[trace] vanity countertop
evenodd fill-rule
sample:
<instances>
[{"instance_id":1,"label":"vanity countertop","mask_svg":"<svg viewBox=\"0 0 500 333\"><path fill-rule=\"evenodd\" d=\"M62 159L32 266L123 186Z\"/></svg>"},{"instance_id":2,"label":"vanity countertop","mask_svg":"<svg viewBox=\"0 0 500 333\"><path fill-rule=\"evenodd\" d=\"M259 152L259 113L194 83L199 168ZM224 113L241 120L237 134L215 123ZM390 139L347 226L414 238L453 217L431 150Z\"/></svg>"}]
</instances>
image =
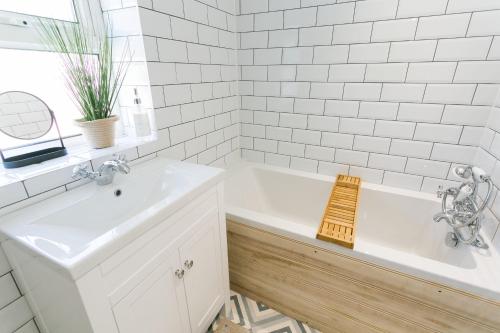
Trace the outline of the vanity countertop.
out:
<instances>
[{"instance_id":1,"label":"vanity countertop","mask_svg":"<svg viewBox=\"0 0 500 333\"><path fill-rule=\"evenodd\" d=\"M68 273L73 279L77 279L122 247L190 202L194 198L222 180L225 172L220 169L160 158L156 158L132 167L129 175L117 175L113 184L102 186L91 183L0 217L0 234L7 239L13 240L46 259Z\"/></svg>"}]
</instances>

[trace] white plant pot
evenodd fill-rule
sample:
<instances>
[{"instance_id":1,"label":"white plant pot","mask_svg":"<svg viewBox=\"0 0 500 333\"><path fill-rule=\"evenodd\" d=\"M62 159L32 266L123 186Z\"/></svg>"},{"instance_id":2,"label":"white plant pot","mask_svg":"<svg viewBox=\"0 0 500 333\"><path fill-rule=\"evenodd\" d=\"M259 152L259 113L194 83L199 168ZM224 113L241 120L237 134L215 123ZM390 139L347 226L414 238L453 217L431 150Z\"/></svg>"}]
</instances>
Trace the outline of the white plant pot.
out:
<instances>
[{"instance_id":1,"label":"white plant pot","mask_svg":"<svg viewBox=\"0 0 500 333\"><path fill-rule=\"evenodd\" d=\"M116 116L112 116L108 118L91 121L86 121L81 119L76 120L76 124L80 127L83 135L85 139L92 148L105 148L114 146L115 130L115 123L119 118Z\"/></svg>"}]
</instances>

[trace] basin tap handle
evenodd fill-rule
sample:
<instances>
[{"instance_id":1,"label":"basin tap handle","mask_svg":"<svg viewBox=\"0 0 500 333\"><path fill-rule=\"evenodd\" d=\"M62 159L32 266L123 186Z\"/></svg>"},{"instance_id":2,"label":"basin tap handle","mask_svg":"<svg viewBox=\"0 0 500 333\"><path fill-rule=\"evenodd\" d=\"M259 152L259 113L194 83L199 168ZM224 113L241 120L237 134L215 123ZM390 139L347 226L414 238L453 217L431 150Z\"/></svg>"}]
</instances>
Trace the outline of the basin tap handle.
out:
<instances>
[{"instance_id":1,"label":"basin tap handle","mask_svg":"<svg viewBox=\"0 0 500 333\"><path fill-rule=\"evenodd\" d=\"M130 171L130 167L125 163L119 163L117 167L118 167L118 169L121 173L128 174Z\"/></svg>"},{"instance_id":2,"label":"basin tap handle","mask_svg":"<svg viewBox=\"0 0 500 333\"><path fill-rule=\"evenodd\" d=\"M121 172L127 174L130 172L130 167L128 164L128 162L125 155L121 155L119 159L119 163L118 164Z\"/></svg>"},{"instance_id":3,"label":"basin tap handle","mask_svg":"<svg viewBox=\"0 0 500 333\"><path fill-rule=\"evenodd\" d=\"M73 179L84 178L88 178L93 179L96 177L95 176L94 172L90 171L89 170L89 166L84 164L82 164L75 166L73 169L72 177Z\"/></svg>"},{"instance_id":4,"label":"basin tap handle","mask_svg":"<svg viewBox=\"0 0 500 333\"><path fill-rule=\"evenodd\" d=\"M130 171L130 166L128 165L128 161L126 157L126 155L122 154L120 155L113 155L116 166L119 172L120 171L121 173L128 174Z\"/></svg>"},{"instance_id":5,"label":"basin tap handle","mask_svg":"<svg viewBox=\"0 0 500 333\"><path fill-rule=\"evenodd\" d=\"M113 154L113 160L114 160L121 163L127 163L128 161L125 154Z\"/></svg>"}]
</instances>

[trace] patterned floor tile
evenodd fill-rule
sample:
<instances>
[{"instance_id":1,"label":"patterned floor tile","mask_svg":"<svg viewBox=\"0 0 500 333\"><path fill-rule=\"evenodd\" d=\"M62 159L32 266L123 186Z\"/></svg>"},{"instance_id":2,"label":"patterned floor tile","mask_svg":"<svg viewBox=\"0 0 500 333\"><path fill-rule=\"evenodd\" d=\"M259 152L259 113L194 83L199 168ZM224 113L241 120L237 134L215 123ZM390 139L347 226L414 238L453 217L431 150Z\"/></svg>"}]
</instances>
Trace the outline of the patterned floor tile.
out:
<instances>
[{"instance_id":1,"label":"patterned floor tile","mask_svg":"<svg viewBox=\"0 0 500 333\"><path fill-rule=\"evenodd\" d=\"M305 324L284 315L262 304L235 292L231 292L232 322L240 325L248 329L253 333L322 333L317 330L311 328Z\"/></svg>"}]
</instances>

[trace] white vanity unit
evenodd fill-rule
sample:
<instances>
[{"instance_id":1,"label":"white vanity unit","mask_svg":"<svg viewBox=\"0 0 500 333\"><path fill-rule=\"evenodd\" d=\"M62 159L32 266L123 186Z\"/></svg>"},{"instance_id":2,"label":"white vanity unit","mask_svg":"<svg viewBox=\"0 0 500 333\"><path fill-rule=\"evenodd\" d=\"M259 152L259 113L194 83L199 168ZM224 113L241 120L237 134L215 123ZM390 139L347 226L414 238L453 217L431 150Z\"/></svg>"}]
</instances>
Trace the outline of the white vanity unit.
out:
<instances>
[{"instance_id":1,"label":"white vanity unit","mask_svg":"<svg viewBox=\"0 0 500 333\"><path fill-rule=\"evenodd\" d=\"M118 175L112 185L100 186L92 183L1 217L0 231L7 240L2 244L34 311L41 330L52 333L111 333L115 332L128 333L204 333L224 304L228 310L229 290L225 214L223 206L223 170L157 158L133 167L130 175Z\"/></svg>"}]
</instances>

